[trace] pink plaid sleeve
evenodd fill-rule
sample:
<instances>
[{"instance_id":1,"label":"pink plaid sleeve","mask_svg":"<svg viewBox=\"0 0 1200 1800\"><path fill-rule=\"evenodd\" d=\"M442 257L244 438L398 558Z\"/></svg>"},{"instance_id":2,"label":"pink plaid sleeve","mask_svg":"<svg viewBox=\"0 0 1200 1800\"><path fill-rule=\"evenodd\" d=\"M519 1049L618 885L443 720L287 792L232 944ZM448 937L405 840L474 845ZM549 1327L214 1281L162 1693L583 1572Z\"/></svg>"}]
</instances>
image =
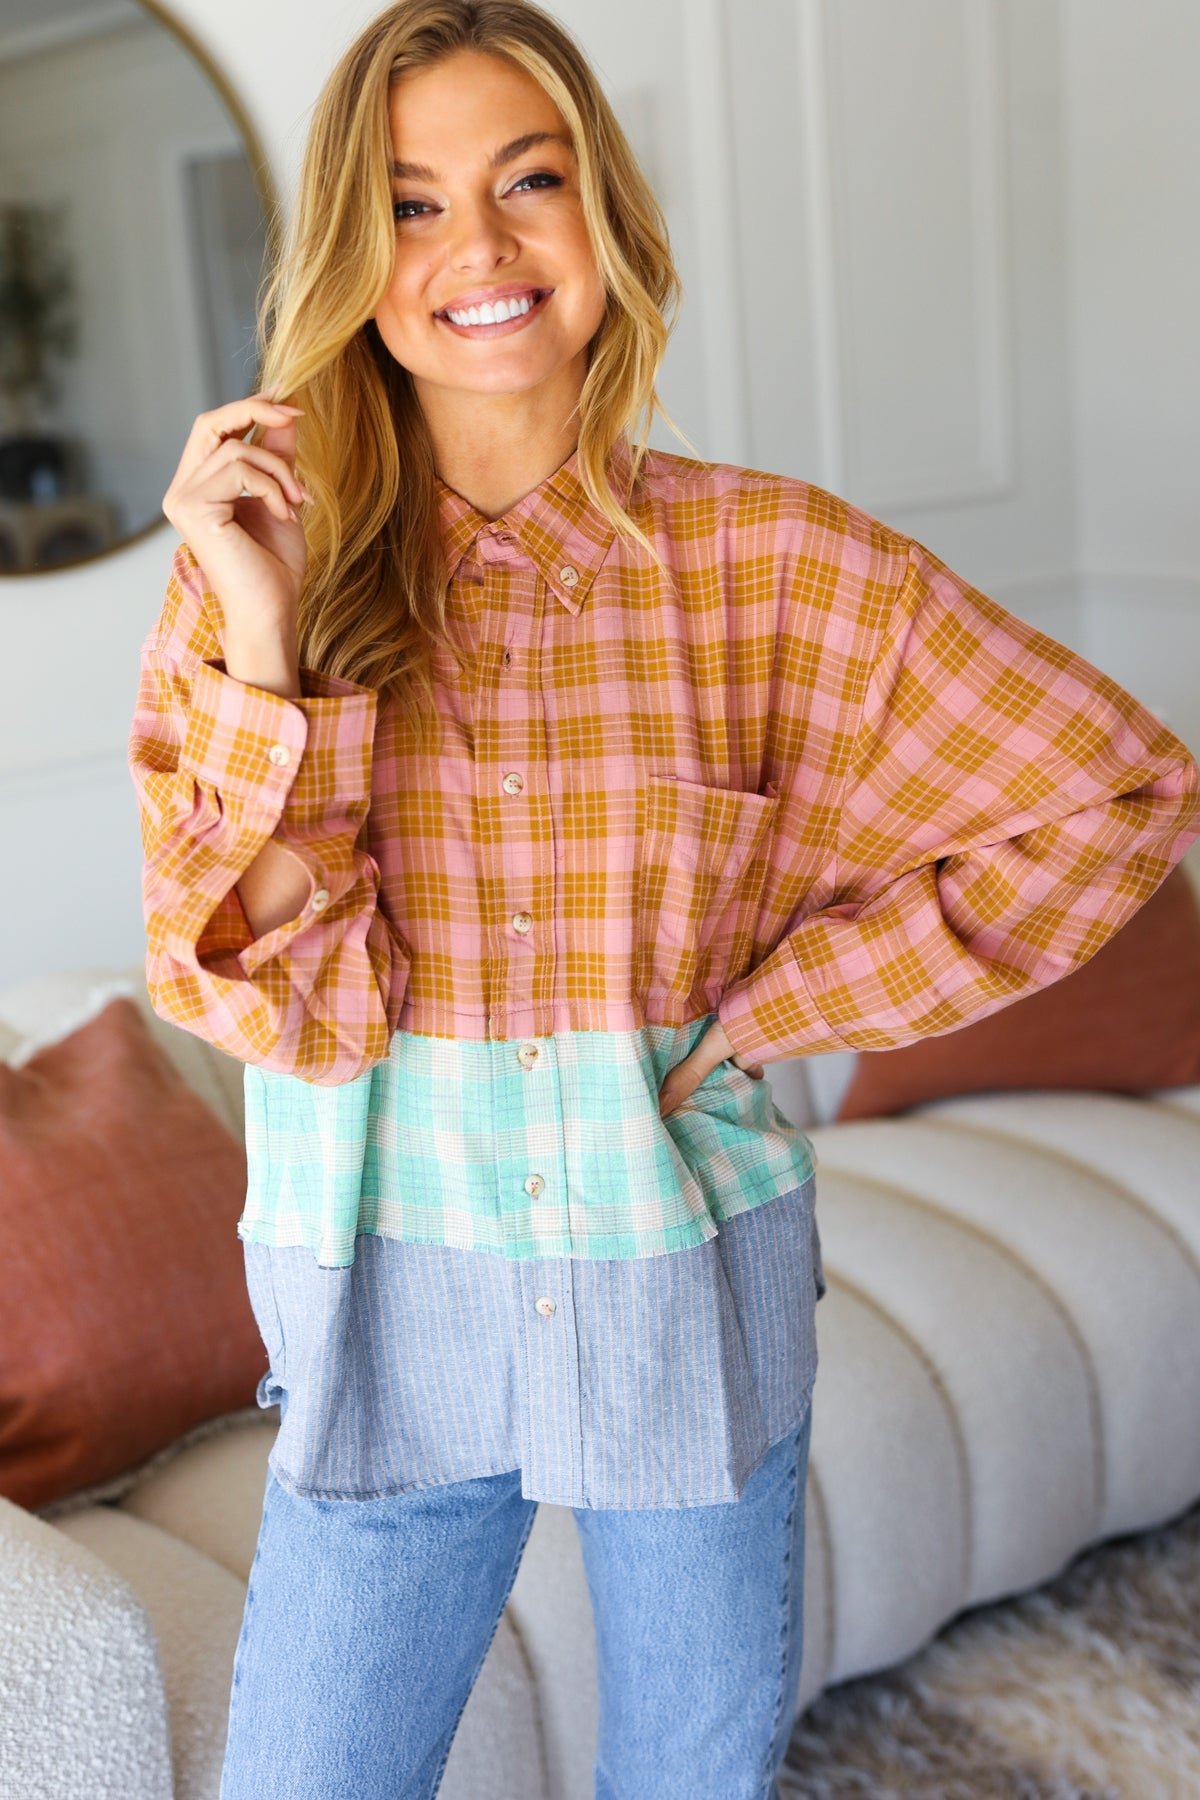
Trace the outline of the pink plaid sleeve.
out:
<instances>
[{"instance_id":1,"label":"pink plaid sleeve","mask_svg":"<svg viewBox=\"0 0 1200 1800\"><path fill-rule=\"evenodd\" d=\"M835 857L807 912L755 969L723 993L718 1015L738 1054L762 1060L842 1050L884 1050L954 1030L1068 974L1095 953L1142 905L1200 833L1200 771L1183 742L1103 672L968 585L921 545L912 543L906 574L874 655L840 800Z\"/></svg>"},{"instance_id":2,"label":"pink plaid sleeve","mask_svg":"<svg viewBox=\"0 0 1200 1800\"><path fill-rule=\"evenodd\" d=\"M373 691L308 670L302 672L303 697L294 701L238 681L226 674L199 567L186 545L176 551L162 615L146 642L128 752L141 818L148 986L156 1012L246 1062L325 1086L346 1082L385 1057L405 988L411 955L378 908L378 865L356 844L369 807L376 696ZM236 883L269 838L300 862L308 877L308 895L297 916L255 940L236 893Z\"/></svg>"}]
</instances>

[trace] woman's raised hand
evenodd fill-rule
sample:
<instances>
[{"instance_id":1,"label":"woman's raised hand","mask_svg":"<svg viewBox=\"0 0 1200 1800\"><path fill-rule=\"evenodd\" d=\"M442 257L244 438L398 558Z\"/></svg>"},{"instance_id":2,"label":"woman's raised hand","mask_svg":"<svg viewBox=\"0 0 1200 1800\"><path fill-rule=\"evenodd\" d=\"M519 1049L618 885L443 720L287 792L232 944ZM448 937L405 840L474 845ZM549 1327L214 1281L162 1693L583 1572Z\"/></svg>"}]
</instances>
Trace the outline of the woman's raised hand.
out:
<instances>
[{"instance_id":1,"label":"woman's raised hand","mask_svg":"<svg viewBox=\"0 0 1200 1800\"><path fill-rule=\"evenodd\" d=\"M177 469L161 505L165 515L191 549L222 606L226 624L243 640L278 627L287 638L294 630L307 560L306 540L297 509L310 497L294 475L298 408L279 404L259 392L197 416ZM263 427L261 444L242 440L252 425Z\"/></svg>"}]
</instances>

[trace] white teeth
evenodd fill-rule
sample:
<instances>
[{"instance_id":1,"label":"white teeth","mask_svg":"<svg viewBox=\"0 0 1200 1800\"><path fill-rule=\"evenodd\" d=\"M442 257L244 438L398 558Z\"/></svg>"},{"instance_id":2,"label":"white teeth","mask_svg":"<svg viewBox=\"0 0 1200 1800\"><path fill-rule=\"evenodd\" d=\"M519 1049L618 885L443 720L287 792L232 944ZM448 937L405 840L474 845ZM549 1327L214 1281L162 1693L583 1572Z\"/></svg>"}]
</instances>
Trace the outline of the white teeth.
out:
<instances>
[{"instance_id":1,"label":"white teeth","mask_svg":"<svg viewBox=\"0 0 1200 1800\"><path fill-rule=\"evenodd\" d=\"M458 311L448 311L447 315L451 321L460 326L500 323L529 312L534 301L530 295L507 301L502 299L493 304L487 303Z\"/></svg>"}]
</instances>

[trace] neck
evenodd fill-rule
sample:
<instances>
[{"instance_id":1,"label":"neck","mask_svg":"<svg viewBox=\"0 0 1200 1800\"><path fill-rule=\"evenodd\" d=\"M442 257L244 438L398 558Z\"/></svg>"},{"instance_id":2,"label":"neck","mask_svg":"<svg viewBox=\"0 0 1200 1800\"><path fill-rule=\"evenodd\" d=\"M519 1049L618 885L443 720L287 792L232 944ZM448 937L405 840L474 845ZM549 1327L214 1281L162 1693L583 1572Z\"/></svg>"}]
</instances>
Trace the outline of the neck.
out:
<instances>
[{"instance_id":1,"label":"neck","mask_svg":"<svg viewBox=\"0 0 1200 1800\"><path fill-rule=\"evenodd\" d=\"M568 371L570 379L556 383L552 393L539 388L526 393L489 395L417 385L417 395L431 435L436 472L443 481L489 520L501 517L570 458L578 443L577 405L582 385L582 372Z\"/></svg>"}]
</instances>

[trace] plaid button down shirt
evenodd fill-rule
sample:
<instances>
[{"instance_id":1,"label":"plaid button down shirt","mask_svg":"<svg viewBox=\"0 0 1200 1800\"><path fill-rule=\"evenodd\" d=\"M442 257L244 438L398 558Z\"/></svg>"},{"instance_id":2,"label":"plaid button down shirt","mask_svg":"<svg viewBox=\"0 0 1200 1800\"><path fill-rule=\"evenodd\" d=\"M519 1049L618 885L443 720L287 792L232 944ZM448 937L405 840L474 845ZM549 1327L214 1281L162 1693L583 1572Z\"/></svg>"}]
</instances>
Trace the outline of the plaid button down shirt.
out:
<instances>
[{"instance_id":1,"label":"plaid button down shirt","mask_svg":"<svg viewBox=\"0 0 1200 1800\"><path fill-rule=\"evenodd\" d=\"M444 650L434 664L444 741L435 756L418 752L398 711L356 684L305 671L298 701L233 681L221 663L220 610L188 548L178 548L161 617L147 640L129 754L142 810L149 984L158 1011L246 1062L251 1186L242 1235L313 1247L327 1265L349 1263L359 1230L526 1256L645 1256L704 1242L722 1219L804 1183L813 1172L810 1146L732 1063L722 1064L666 1122L656 1112L657 1083L718 1015L738 1053L761 1059L896 1046L967 1023L1065 975L1095 952L1145 900L1200 832L1200 771L1179 738L1105 674L972 588L920 544L804 481L651 453L630 505L663 562L620 537L584 494L574 458L494 523L444 486L439 492L454 639L474 658L470 675ZM234 884L271 836L309 871L309 898L296 917L255 941Z\"/></svg>"}]
</instances>

